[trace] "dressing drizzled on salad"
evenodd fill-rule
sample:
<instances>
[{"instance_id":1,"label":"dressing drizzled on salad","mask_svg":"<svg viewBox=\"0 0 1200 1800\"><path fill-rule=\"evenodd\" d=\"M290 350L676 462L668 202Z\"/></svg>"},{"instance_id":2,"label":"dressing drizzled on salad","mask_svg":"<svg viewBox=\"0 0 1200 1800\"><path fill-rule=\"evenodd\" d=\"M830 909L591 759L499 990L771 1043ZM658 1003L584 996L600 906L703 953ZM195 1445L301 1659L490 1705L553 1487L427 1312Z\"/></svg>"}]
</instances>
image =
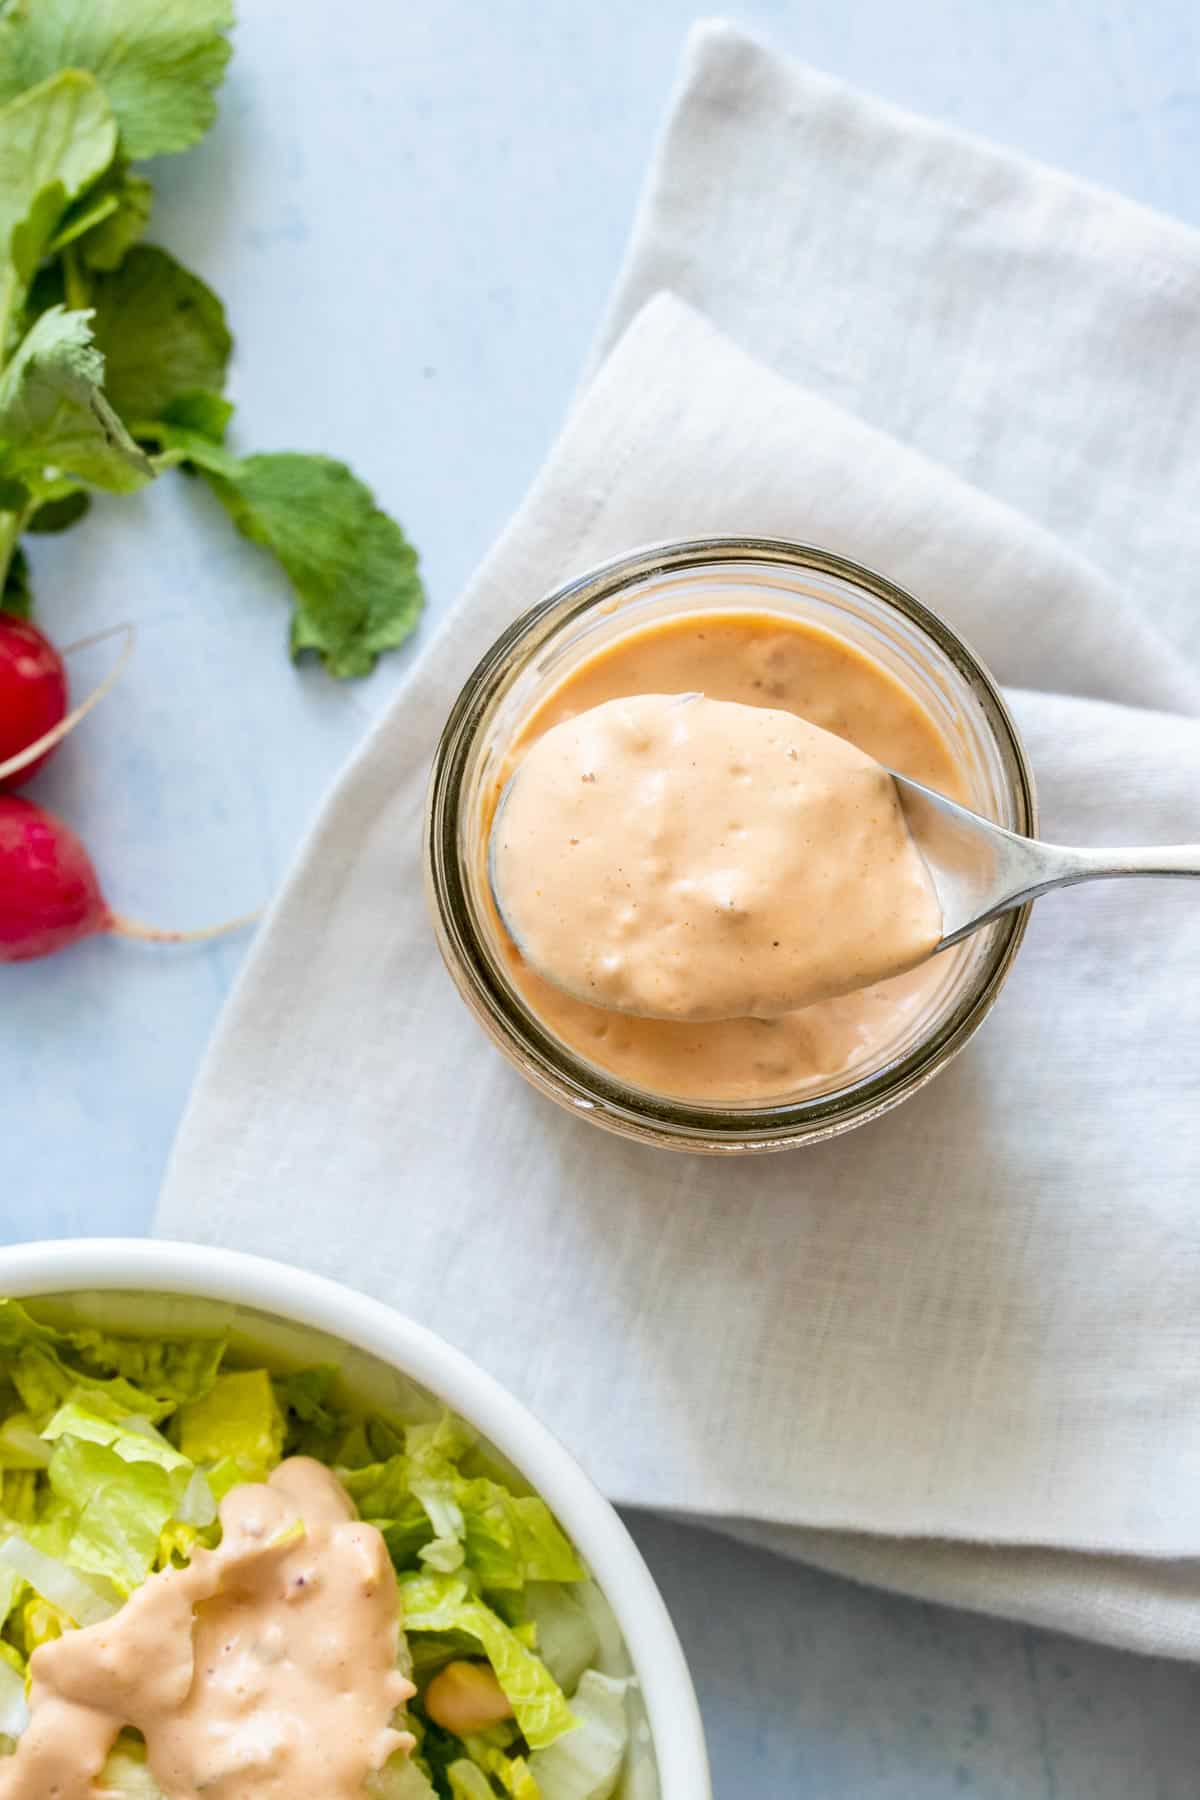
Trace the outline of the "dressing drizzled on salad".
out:
<instances>
[{"instance_id":1,"label":"dressing drizzled on salad","mask_svg":"<svg viewBox=\"0 0 1200 1800\"><path fill-rule=\"evenodd\" d=\"M0 1298L0 1800L464 1800L609 1800L620 1783L628 1739L625 1680L602 1673L588 1573L540 1496L522 1491L465 1424L449 1416L415 1421L346 1406L332 1366L288 1372L230 1367L220 1338L146 1339L57 1327Z\"/></svg>"},{"instance_id":2,"label":"dressing drizzled on salad","mask_svg":"<svg viewBox=\"0 0 1200 1800\"><path fill-rule=\"evenodd\" d=\"M281 1462L266 1482L233 1487L221 1506L222 1541L214 1551L198 1547L185 1568L168 1567L148 1579L113 1617L40 1646L31 1657L30 1721L13 1758L0 1764L0 1800L94 1800L94 1785L122 1728L133 1726L144 1736L148 1769L170 1800L283 1800L310 1793L326 1800L361 1800L367 1778L415 1740L390 1724L398 1708L417 1691L396 1666L401 1630L396 1578L380 1531L357 1520L350 1500L331 1472L309 1458Z\"/></svg>"}]
</instances>

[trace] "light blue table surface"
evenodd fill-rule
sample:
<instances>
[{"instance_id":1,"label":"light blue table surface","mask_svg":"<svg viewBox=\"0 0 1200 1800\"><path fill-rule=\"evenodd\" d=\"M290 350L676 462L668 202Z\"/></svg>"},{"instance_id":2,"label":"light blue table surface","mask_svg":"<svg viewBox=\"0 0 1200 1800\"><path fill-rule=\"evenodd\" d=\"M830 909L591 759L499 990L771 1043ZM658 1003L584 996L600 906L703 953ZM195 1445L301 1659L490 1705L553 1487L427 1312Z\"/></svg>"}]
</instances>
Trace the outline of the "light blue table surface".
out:
<instances>
[{"instance_id":1,"label":"light blue table surface","mask_svg":"<svg viewBox=\"0 0 1200 1800\"><path fill-rule=\"evenodd\" d=\"M422 547L433 620L447 607L527 486L562 416L614 273L696 0L352 0L241 0L237 50L218 125L201 149L160 169L155 235L205 274L226 300L239 343L233 383L241 448L315 447L351 458ZM679 1623L705 1708L720 1800L902 1800L948 1796L1182 1800L1200 1793L1200 1673L879 1595L657 1519L631 1521ZM42 621L61 642L127 618L140 630L134 671L32 791L84 831L116 908L162 923L205 923L258 905L273 893L326 784L406 670L406 654L352 688L286 662L283 586L272 568L232 537L207 495L177 479L96 512L84 528L38 546L35 569ZM994 137L1200 225L1200 11L1189 0L756 0L736 16L785 49L905 105ZM241 942L167 955L100 940L53 961L0 971L0 1237L144 1232L186 1092L245 948Z\"/></svg>"}]
</instances>

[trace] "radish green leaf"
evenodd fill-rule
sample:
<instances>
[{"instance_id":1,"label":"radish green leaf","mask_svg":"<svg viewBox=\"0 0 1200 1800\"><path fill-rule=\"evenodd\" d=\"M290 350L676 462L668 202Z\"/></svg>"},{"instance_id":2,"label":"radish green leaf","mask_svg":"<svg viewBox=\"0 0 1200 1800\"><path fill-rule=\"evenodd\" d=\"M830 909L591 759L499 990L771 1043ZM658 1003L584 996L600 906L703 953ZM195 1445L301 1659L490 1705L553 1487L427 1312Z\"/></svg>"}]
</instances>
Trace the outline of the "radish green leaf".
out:
<instances>
[{"instance_id":1,"label":"radish green leaf","mask_svg":"<svg viewBox=\"0 0 1200 1800\"><path fill-rule=\"evenodd\" d=\"M216 115L215 93L232 50L226 35L233 23L231 0L16 0L0 19L0 101L67 67L91 71L104 89L118 120L125 154L136 159L186 149L202 137Z\"/></svg>"}]
</instances>

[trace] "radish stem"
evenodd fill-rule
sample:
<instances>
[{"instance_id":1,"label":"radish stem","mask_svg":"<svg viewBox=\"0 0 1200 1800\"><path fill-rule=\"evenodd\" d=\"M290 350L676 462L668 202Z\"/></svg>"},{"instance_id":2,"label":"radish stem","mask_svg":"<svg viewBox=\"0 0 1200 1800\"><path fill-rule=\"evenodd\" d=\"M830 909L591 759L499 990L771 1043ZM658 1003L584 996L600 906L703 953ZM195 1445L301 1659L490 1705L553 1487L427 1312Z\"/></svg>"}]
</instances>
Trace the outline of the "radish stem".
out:
<instances>
[{"instance_id":1,"label":"radish stem","mask_svg":"<svg viewBox=\"0 0 1200 1800\"><path fill-rule=\"evenodd\" d=\"M261 917L261 911L252 912L213 926L190 930L171 930L153 927L110 910L107 915L107 929L114 935L146 942L180 944L204 941L226 936L256 923Z\"/></svg>"}]
</instances>

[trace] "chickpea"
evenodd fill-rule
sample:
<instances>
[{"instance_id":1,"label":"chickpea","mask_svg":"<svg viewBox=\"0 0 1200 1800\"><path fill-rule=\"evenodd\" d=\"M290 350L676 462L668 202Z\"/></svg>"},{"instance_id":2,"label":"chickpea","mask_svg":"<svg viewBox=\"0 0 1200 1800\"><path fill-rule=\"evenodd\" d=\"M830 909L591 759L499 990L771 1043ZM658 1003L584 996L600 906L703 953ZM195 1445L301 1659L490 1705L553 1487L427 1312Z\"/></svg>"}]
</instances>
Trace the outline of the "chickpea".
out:
<instances>
[{"instance_id":1,"label":"chickpea","mask_svg":"<svg viewBox=\"0 0 1200 1800\"><path fill-rule=\"evenodd\" d=\"M459 1660L449 1663L430 1682L425 1692L424 1703L427 1714L438 1725L459 1736L480 1733L512 1716L512 1707L490 1667L485 1663Z\"/></svg>"}]
</instances>

